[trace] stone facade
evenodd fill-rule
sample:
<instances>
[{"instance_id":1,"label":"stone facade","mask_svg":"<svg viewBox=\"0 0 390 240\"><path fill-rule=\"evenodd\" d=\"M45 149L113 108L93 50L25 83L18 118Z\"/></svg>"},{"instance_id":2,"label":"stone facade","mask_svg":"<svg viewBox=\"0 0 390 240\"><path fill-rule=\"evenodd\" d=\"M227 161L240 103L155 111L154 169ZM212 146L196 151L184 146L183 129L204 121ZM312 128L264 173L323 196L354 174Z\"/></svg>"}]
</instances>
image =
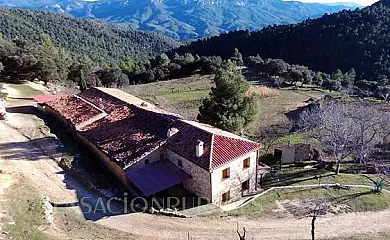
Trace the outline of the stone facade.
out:
<instances>
[{"instance_id":1,"label":"stone facade","mask_svg":"<svg viewBox=\"0 0 390 240\"><path fill-rule=\"evenodd\" d=\"M254 151L229 163L222 166L216 169L211 173L212 183L212 203L219 205L223 204L222 199L222 195L230 190L230 200L224 203L232 202L241 198L243 194L242 189L242 183L249 179L249 189L246 191L247 193L255 191L256 178L257 152L258 151ZM229 168L230 170L230 178L222 179L222 174L223 170ZM248 168L244 168L244 160L249 158L250 162L250 166Z\"/></svg>"},{"instance_id":2,"label":"stone facade","mask_svg":"<svg viewBox=\"0 0 390 240\"><path fill-rule=\"evenodd\" d=\"M311 157L311 145L309 144L296 144L295 147L295 161L302 161L309 160Z\"/></svg>"},{"instance_id":3,"label":"stone facade","mask_svg":"<svg viewBox=\"0 0 390 240\"><path fill-rule=\"evenodd\" d=\"M165 154L167 159L175 164L180 167L179 164L179 159L181 162L181 168L186 172L192 176L192 178L187 180L183 182L183 187L187 190L196 195L200 197L211 199L212 195L211 182L211 176L210 172L202 168L183 157L170 150L165 148Z\"/></svg>"},{"instance_id":4,"label":"stone facade","mask_svg":"<svg viewBox=\"0 0 390 240\"><path fill-rule=\"evenodd\" d=\"M79 142L86 146L103 164L110 172L114 174L119 181L127 188L128 188L128 184L125 172L122 168L110 160L110 158L96 147L95 145L90 142L80 134L77 134L77 138Z\"/></svg>"}]
</instances>

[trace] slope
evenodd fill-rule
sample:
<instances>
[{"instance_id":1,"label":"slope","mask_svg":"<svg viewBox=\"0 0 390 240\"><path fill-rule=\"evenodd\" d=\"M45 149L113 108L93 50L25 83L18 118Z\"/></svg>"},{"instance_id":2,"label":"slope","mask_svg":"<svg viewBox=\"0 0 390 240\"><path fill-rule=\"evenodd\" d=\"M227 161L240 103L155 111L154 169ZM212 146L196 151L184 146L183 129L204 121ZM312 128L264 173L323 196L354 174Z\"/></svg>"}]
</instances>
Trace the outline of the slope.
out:
<instances>
[{"instance_id":1,"label":"slope","mask_svg":"<svg viewBox=\"0 0 390 240\"><path fill-rule=\"evenodd\" d=\"M135 59L145 59L178 46L176 42L156 33L152 33L135 30L128 27L114 25L97 21L82 19L78 19L65 15L46 12L14 9L0 9L0 34L5 39L11 40L18 39L32 43L38 43L40 40L40 33L43 32L49 35L53 40L56 46L63 48L76 55L84 58L99 62L119 61L128 57Z\"/></svg>"},{"instance_id":2,"label":"slope","mask_svg":"<svg viewBox=\"0 0 390 240\"><path fill-rule=\"evenodd\" d=\"M223 32L241 29L258 30L271 24L282 24L299 22L308 18L316 18L325 13L337 12L343 9L352 9L352 6L334 5L311 3L305 3L294 1L270 0L163 0L156 1L154 0L104 0L94 1L72 0L40 0L34 1L28 0L24 0L16 2L9 0L0 0L0 6L29 8L33 9L46 10L63 13L67 13L77 17L92 18L127 24L134 28L144 30L148 30L160 33L177 40L184 40L216 35Z\"/></svg>"},{"instance_id":3,"label":"slope","mask_svg":"<svg viewBox=\"0 0 390 240\"><path fill-rule=\"evenodd\" d=\"M190 52L201 55L218 55L227 58L231 56L236 46L244 56L260 54L262 57L279 58L283 59L290 63L294 63L309 66L310 69L331 72L339 69L346 71L351 68L355 68L358 80L373 80L376 85L389 85L390 73L390 10L388 0L381 2L369 7L352 11L346 10L331 15L326 14L319 19L302 21L302 23L269 27L257 32L239 31L191 43L176 50L179 53Z\"/></svg>"}]
</instances>

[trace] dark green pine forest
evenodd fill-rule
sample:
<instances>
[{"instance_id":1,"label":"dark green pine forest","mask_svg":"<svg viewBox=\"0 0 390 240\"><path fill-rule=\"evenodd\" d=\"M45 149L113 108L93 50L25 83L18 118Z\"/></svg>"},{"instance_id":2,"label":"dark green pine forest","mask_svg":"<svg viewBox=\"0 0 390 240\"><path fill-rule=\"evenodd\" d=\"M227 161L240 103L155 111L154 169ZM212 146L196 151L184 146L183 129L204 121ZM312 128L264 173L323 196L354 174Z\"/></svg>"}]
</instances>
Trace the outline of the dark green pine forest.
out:
<instances>
[{"instance_id":1,"label":"dark green pine forest","mask_svg":"<svg viewBox=\"0 0 390 240\"><path fill-rule=\"evenodd\" d=\"M130 28L98 21L79 19L62 14L57 14L48 12L14 9L0 9L0 35L3 39L11 41L16 40L24 41L29 44L39 44L41 40L41 33L47 34L52 40L55 46L63 49L67 51L72 55L84 60L101 63L118 62L128 58L139 60L145 60L158 54L169 50L179 45L174 41L157 33L140 31Z\"/></svg>"},{"instance_id":2,"label":"dark green pine forest","mask_svg":"<svg viewBox=\"0 0 390 240\"><path fill-rule=\"evenodd\" d=\"M352 11L346 10L332 14L326 14L318 19L309 19L297 24L270 26L258 32L238 31L200 40L181 46L176 42L156 33L144 32L125 27L92 20L78 19L64 15L27 10L0 10L0 81L13 81L38 79L48 82L76 84L83 88L90 86L124 87L130 84L139 84L172 79L193 75L194 73L207 74L215 73L221 66L224 59L231 59L239 65L246 65L262 78L269 78L277 87L286 84L315 84L330 90L341 91L362 97L370 96L389 99L390 91L390 0L383 0L369 7Z\"/></svg>"},{"instance_id":3,"label":"dark green pine forest","mask_svg":"<svg viewBox=\"0 0 390 240\"><path fill-rule=\"evenodd\" d=\"M313 70L331 73L337 70L345 72L352 68L356 71L355 86L372 91L381 86L390 85L390 0L384 0L364 9L346 10L332 14L327 14L317 19L309 19L297 24L270 26L260 31L253 32L245 31L232 32L194 42L174 50L180 54L189 53L201 55L217 55L223 58L229 58L236 47L244 57L259 55L264 59L268 58L281 59L291 64L298 64L306 66Z\"/></svg>"}]
</instances>

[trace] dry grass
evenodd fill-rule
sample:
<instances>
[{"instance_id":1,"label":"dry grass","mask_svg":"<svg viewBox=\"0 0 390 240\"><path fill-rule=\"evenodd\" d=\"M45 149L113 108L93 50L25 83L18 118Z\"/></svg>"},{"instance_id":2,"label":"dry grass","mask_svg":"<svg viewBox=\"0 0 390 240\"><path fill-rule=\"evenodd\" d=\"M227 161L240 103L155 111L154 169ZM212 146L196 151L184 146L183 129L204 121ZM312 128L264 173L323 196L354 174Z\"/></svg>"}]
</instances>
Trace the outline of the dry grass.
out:
<instances>
[{"instance_id":1,"label":"dry grass","mask_svg":"<svg viewBox=\"0 0 390 240\"><path fill-rule=\"evenodd\" d=\"M261 99L268 98L273 98L279 96L278 90L269 87L263 86L251 86L248 91L247 94L250 95L258 95Z\"/></svg>"}]
</instances>

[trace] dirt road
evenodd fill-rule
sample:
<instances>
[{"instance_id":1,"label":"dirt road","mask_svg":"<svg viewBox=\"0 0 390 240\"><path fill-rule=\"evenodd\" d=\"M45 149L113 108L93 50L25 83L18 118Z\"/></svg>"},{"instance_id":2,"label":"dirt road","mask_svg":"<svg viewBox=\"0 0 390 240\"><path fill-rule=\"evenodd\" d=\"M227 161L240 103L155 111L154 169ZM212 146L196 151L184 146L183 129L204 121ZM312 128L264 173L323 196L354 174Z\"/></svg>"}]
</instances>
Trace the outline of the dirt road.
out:
<instances>
[{"instance_id":1,"label":"dirt road","mask_svg":"<svg viewBox=\"0 0 390 240\"><path fill-rule=\"evenodd\" d=\"M256 220L252 219L228 217L224 218L209 217L186 219L171 218L139 213L135 214L117 215L94 219L94 225L115 229L134 234L137 239L187 239L188 235L193 239L239 239L236 232L237 222L240 227L246 226L248 239L310 239L310 218L298 219L291 217L279 219L262 219ZM63 205L72 204L77 206L70 207L75 213L85 217L77 205L81 196L90 196L93 200L98 197L64 174L54 161L40 149L41 144L37 144L37 141L45 141L45 147L51 151L55 151L56 147L54 142L41 139L37 125L42 124L34 115L17 112L9 114L7 123L0 121L0 168L14 176L24 176L45 196L49 196L52 201ZM378 233L390 233L390 210L379 212L351 213L317 219L317 237L322 238L338 238L359 235L374 235ZM36 139L29 139L24 136L23 131L36 131ZM111 232L110 238L127 239L124 235ZM28 104L27 100L13 100L11 105ZM13 91L15 95L19 97L17 91ZM63 239L63 235L57 235ZM94 238L85 237L89 240Z\"/></svg>"}]
</instances>

